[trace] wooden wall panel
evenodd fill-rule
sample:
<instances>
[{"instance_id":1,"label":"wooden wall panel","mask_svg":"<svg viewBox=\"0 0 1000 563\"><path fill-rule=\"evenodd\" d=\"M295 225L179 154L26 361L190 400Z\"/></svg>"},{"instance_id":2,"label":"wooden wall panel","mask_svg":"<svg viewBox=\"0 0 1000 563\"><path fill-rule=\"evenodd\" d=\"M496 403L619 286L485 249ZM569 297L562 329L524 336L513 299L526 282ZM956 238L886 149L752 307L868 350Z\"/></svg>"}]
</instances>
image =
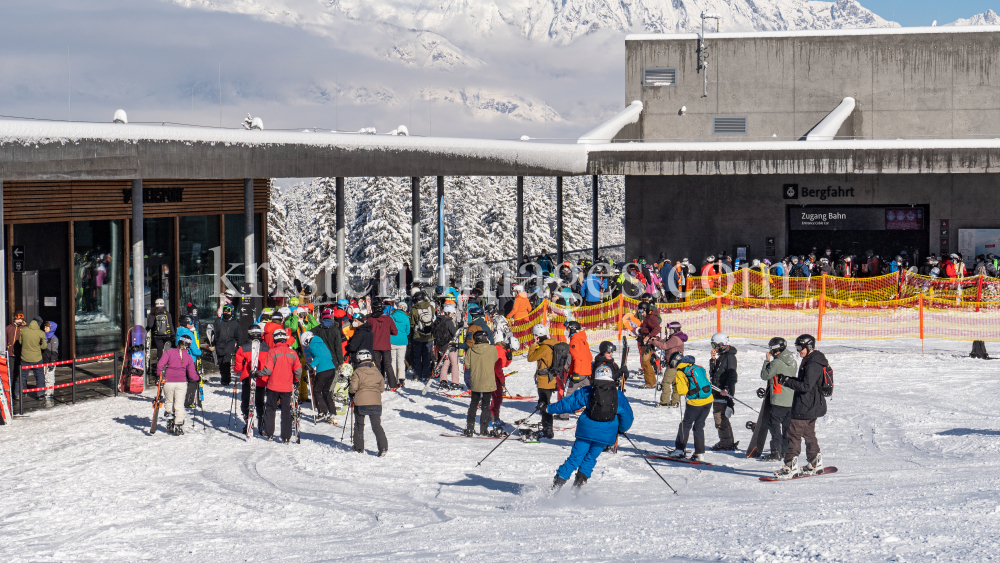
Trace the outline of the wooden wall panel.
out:
<instances>
[{"instance_id":1,"label":"wooden wall panel","mask_svg":"<svg viewBox=\"0 0 1000 563\"><path fill-rule=\"evenodd\" d=\"M4 224L92 220L123 219L131 216L131 203L127 203L124 194L132 188L130 180L109 180L105 181L60 181L4 182ZM243 179L207 180L152 180L143 181L144 190L183 188L182 202L149 202L144 205L144 217L161 217L221 214L243 214ZM269 209L270 179L254 179L254 206L257 213L265 212Z\"/></svg>"}]
</instances>

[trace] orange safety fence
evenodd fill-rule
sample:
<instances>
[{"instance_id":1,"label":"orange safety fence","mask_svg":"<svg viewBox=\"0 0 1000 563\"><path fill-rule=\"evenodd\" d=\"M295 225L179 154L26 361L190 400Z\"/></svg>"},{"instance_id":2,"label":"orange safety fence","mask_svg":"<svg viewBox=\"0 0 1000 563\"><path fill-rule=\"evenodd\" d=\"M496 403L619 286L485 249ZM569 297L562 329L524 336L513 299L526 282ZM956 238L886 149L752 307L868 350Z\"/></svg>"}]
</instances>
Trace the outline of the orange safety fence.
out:
<instances>
[{"instance_id":1,"label":"orange safety fence","mask_svg":"<svg viewBox=\"0 0 1000 563\"><path fill-rule=\"evenodd\" d=\"M818 340L874 340L903 338L1000 341L1000 280L980 276L954 280L924 277L909 273L857 279L816 276L812 278L783 278L742 271L731 276L743 279L738 283L719 285L724 275L692 279L703 291L691 291L685 301L674 303L657 303L662 326L671 321L679 321L690 340L707 338L719 330L733 337L767 339L776 336L792 337L806 333L815 335ZM566 341L563 323L571 319L580 322L592 345L603 340L619 340L623 334L632 335L642 321L635 314L639 300L621 295L597 305L582 307L560 306L544 301L525 318L509 322L524 351L532 339L531 331L535 324L545 323L554 339ZM773 297L760 297L770 289Z\"/></svg>"}]
</instances>

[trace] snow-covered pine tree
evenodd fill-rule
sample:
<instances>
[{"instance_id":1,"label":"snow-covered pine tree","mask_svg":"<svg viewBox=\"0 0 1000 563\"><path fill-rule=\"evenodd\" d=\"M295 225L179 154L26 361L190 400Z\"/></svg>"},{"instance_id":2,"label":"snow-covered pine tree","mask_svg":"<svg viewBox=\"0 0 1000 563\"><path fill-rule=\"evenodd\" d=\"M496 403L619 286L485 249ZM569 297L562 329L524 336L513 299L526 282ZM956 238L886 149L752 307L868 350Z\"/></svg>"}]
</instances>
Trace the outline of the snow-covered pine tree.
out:
<instances>
[{"instance_id":1,"label":"snow-covered pine tree","mask_svg":"<svg viewBox=\"0 0 1000 563\"><path fill-rule=\"evenodd\" d=\"M270 205L267 222L268 292L272 292L276 288L279 281L286 287L290 286L295 274L293 261L292 246L287 228L288 224L288 200L277 186L271 188Z\"/></svg>"},{"instance_id":2,"label":"snow-covered pine tree","mask_svg":"<svg viewBox=\"0 0 1000 563\"><path fill-rule=\"evenodd\" d=\"M481 188L492 201L492 206L488 206L482 219L487 232L484 261L495 261L511 259L516 253L516 178L510 177L495 177L483 177Z\"/></svg>"},{"instance_id":3,"label":"snow-covered pine tree","mask_svg":"<svg viewBox=\"0 0 1000 563\"><path fill-rule=\"evenodd\" d=\"M369 177L364 179L359 200L359 208L350 233L351 237L350 247L352 261L358 265L363 265L366 270L361 274L371 277L381 268L385 268L388 273L395 274L402 264L409 261L411 248L410 205L410 199L401 197L403 185L400 178Z\"/></svg>"},{"instance_id":4,"label":"snow-covered pine tree","mask_svg":"<svg viewBox=\"0 0 1000 563\"><path fill-rule=\"evenodd\" d=\"M327 271L331 276L335 273L336 261L336 204L335 177L314 178L310 183L310 203L311 219L305 233L302 262L309 272L302 272L311 280L307 283L317 288L323 285L317 278Z\"/></svg>"},{"instance_id":5,"label":"snow-covered pine tree","mask_svg":"<svg viewBox=\"0 0 1000 563\"><path fill-rule=\"evenodd\" d=\"M592 206L591 181L589 177L573 177L564 179L563 194L563 210L564 214L563 227L563 247L565 251L586 249L592 246ZM574 255L566 258L575 263L581 256Z\"/></svg>"},{"instance_id":6,"label":"snow-covered pine tree","mask_svg":"<svg viewBox=\"0 0 1000 563\"><path fill-rule=\"evenodd\" d=\"M600 199L599 236L599 246L623 245L625 241L624 225L625 221L625 195L624 176L601 176L599 190ZM617 251L623 259L624 255L622 250ZM612 253L601 251L610 257Z\"/></svg>"},{"instance_id":7,"label":"snow-covered pine tree","mask_svg":"<svg viewBox=\"0 0 1000 563\"><path fill-rule=\"evenodd\" d=\"M531 177L524 180L524 251L526 255L533 258L546 251L553 253L555 249L554 215L555 201L555 178Z\"/></svg>"}]
</instances>

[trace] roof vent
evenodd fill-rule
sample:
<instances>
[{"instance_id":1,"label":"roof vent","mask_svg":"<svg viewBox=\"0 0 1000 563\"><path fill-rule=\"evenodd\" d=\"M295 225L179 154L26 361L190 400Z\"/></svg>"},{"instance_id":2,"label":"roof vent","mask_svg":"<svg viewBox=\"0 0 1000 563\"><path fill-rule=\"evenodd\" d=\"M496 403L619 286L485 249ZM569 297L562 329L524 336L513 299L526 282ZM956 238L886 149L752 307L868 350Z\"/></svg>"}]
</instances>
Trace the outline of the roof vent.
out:
<instances>
[{"instance_id":1,"label":"roof vent","mask_svg":"<svg viewBox=\"0 0 1000 563\"><path fill-rule=\"evenodd\" d=\"M113 121L115 123L119 123L126 124L128 123L127 118L126 112L122 109L117 109L114 114Z\"/></svg>"},{"instance_id":2,"label":"roof vent","mask_svg":"<svg viewBox=\"0 0 1000 563\"><path fill-rule=\"evenodd\" d=\"M748 129L746 116L714 116L712 123L712 135L747 135Z\"/></svg>"},{"instance_id":3,"label":"roof vent","mask_svg":"<svg viewBox=\"0 0 1000 563\"><path fill-rule=\"evenodd\" d=\"M644 68L643 75L643 86L675 86L677 83L677 69L669 67L653 67L651 68Z\"/></svg>"}]
</instances>

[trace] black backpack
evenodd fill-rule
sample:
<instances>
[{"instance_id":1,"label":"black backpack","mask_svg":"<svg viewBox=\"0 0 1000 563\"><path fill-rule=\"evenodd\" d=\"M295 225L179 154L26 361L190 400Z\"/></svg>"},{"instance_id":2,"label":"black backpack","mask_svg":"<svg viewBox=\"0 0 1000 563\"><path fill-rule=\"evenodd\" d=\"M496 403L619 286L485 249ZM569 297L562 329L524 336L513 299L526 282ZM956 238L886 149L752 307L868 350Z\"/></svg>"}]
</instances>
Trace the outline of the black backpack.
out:
<instances>
[{"instance_id":1,"label":"black backpack","mask_svg":"<svg viewBox=\"0 0 1000 563\"><path fill-rule=\"evenodd\" d=\"M167 314L165 312L156 314L155 319L155 327L154 334L158 336L170 336L171 334L170 326Z\"/></svg>"},{"instance_id":2,"label":"black backpack","mask_svg":"<svg viewBox=\"0 0 1000 563\"><path fill-rule=\"evenodd\" d=\"M971 358L984 359L990 359L983 340L975 340L972 347L972 351L970 355Z\"/></svg>"},{"instance_id":3,"label":"black backpack","mask_svg":"<svg viewBox=\"0 0 1000 563\"><path fill-rule=\"evenodd\" d=\"M617 415L618 405L618 389L613 381L607 381L601 380L593 382L587 414L590 419L596 422L610 422L614 420Z\"/></svg>"},{"instance_id":4,"label":"black backpack","mask_svg":"<svg viewBox=\"0 0 1000 563\"><path fill-rule=\"evenodd\" d=\"M834 382L833 371L831 367L827 365L828 366L823 366L823 379L820 385L820 391L824 397L831 397L834 390Z\"/></svg>"},{"instance_id":5,"label":"black backpack","mask_svg":"<svg viewBox=\"0 0 1000 563\"><path fill-rule=\"evenodd\" d=\"M552 347L552 362L549 369L550 378L558 376L570 368L572 358L570 348L568 343L563 342L559 342Z\"/></svg>"}]
</instances>

